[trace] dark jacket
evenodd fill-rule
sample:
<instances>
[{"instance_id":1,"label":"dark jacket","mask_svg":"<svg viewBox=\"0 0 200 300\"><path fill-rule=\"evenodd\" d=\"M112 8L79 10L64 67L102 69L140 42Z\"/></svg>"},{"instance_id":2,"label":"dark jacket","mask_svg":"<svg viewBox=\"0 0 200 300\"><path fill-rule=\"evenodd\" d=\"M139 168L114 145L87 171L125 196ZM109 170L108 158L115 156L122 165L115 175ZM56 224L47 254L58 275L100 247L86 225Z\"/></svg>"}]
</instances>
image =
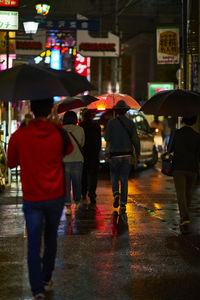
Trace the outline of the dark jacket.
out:
<instances>
[{"instance_id":1,"label":"dark jacket","mask_svg":"<svg viewBox=\"0 0 200 300\"><path fill-rule=\"evenodd\" d=\"M99 159L99 153L101 149L101 128L99 124L92 120L90 121L83 121L79 123L79 127L80 126L84 129L85 137L85 143L83 148L84 152L84 160L87 161L94 161Z\"/></svg>"},{"instance_id":2,"label":"dark jacket","mask_svg":"<svg viewBox=\"0 0 200 300\"><path fill-rule=\"evenodd\" d=\"M134 145L136 152L137 155L140 155L140 141L138 136L137 133L135 125L132 120L130 120L124 115L120 115L120 116L116 118L109 121L106 130L105 135L105 139L109 144L111 156L113 154L119 155L123 155L132 153L132 145ZM118 119L119 117L129 132L129 135L123 126ZM131 136L131 140L129 136L130 135Z\"/></svg>"},{"instance_id":3,"label":"dark jacket","mask_svg":"<svg viewBox=\"0 0 200 300\"><path fill-rule=\"evenodd\" d=\"M173 140L172 141L170 152L174 152L173 165L173 170L180 170L189 171L193 172L198 173L199 169L200 153L200 134L199 134L190 127L189 126L185 126L175 131Z\"/></svg>"}]
</instances>

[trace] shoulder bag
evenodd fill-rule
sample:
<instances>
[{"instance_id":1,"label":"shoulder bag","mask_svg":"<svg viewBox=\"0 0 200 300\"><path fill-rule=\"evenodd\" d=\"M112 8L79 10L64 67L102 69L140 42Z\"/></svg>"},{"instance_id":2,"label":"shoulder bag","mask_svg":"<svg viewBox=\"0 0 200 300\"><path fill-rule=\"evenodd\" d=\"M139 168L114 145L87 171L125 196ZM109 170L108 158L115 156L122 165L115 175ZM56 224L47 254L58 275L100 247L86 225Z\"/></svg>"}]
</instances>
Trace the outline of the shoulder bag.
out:
<instances>
[{"instance_id":1,"label":"shoulder bag","mask_svg":"<svg viewBox=\"0 0 200 300\"><path fill-rule=\"evenodd\" d=\"M76 143L82 155L83 156L84 156L84 152L82 147L72 132L69 132L69 133L72 137Z\"/></svg>"}]
</instances>

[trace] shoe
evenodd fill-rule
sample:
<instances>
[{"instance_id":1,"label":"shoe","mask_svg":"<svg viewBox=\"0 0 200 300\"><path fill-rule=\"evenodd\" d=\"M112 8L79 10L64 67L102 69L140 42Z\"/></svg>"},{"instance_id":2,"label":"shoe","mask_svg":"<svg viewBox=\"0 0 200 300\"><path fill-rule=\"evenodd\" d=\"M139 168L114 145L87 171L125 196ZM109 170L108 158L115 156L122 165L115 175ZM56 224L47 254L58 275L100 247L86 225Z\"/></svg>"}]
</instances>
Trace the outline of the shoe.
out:
<instances>
[{"instance_id":1,"label":"shoe","mask_svg":"<svg viewBox=\"0 0 200 300\"><path fill-rule=\"evenodd\" d=\"M78 210L80 206L80 202L74 204L74 209L77 210Z\"/></svg>"},{"instance_id":2,"label":"shoe","mask_svg":"<svg viewBox=\"0 0 200 300\"><path fill-rule=\"evenodd\" d=\"M65 215L69 215L68 216L72 214L71 205L66 205L66 208Z\"/></svg>"},{"instance_id":3,"label":"shoe","mask_svg":"<svg viewBox=\"0 0 200 300\"><path fill-rule=\"evenodd\" d=\"M185 226L183 225L188 224L192 222L189 220L185 220L181 222L180 225L181 226Z\"/></svg>"},{"instance_id":4,"label":"shoe","mask_svg":"<svg viewBox=\"0 0 200 300\"><path fill-rule=\"evenodd\" d=\"M122 214L126 212L126 205L124 204L120 204L120 213Z\"/></svg>"},{"instance_id":5,"label":"shoe","mask_svg":"<svg viewBox=\"0 0 200 300\"><path fill-rule=\"evenodd\" d=\"M180 230L182 234L189 234L190 233L189 228L190 220L186 220L180 223Z\"/></svg>"},{"instance_id":6,"label":"shoe","mask_svg":"<svg viewBox=\"0 0 200 300\"><path fill-rule=\"evenodd\" d=\"M31 299L36 300L41 300L45 299L45 294L41 293L40 293L36 295Z\"/></svg>"},{"instance_id":7,"label":"shoe","mask_svg":"<svg viewBox=\"0 0 200 300\"><path fill-rule=\"evenodd\" d=\"M48 292L52 290L54 282L53 281L53 280L48 281L50 282L44 282L44 288L46 292Z\"/></svg>"},{"instance_id":8,"label":"shoe","mask_svg":"<svg viewBox=\"0 0 200 300\"><path fill-rule=\"evenodd\" d=\"M120 197L119 194L116 194L114 197L113 207L116 208L120 207L119 206Z\"/></svg>"}]
</instances>

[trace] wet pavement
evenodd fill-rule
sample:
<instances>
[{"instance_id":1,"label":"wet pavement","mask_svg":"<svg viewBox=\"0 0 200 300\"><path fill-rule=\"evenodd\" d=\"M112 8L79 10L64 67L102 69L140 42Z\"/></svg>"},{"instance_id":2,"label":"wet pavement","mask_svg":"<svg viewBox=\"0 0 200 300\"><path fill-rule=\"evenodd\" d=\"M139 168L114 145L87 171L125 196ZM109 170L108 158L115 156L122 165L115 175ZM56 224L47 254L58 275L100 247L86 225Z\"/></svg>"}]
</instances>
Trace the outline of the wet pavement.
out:
<instances>
[{"instance_id":1,"label":"wet pavement","mask_svg":"<svg viewBox=\"0 0 200 300\"><path fill-rule=\"evenodd\" d=\"M73 212L72 217L67 218L63 212L59 229L58 250L54 275L54 289L47 295L46 299L57 300L127 300L131 299L138 300L192 300L200 299L198 290L200 279L200 185L196 186L195 193L191 209L191 232L187 235L181 235L179 229L179 217L174 186L172 178L161 174L159 162L155 168L142 170L131 176L129 183L129 196L126 214L121 214L112 208L112 200L111 187L108 173L102 171L99 176L97 205L95 209L85 207L77 213ZM7 188L5 192L0 194L0 300L31 300L31 294L29 286L26 259L26 237L23 216L21 209L21 188L13 182L11 188Z\"/></svg>"}]
</instances>

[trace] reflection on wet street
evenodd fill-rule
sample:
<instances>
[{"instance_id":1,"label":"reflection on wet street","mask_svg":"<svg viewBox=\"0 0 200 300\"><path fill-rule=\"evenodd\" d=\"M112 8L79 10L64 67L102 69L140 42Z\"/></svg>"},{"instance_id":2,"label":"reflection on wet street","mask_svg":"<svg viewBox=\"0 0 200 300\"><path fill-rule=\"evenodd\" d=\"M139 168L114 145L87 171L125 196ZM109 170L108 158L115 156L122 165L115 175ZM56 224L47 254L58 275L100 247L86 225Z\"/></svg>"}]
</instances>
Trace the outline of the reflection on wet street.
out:
<instances>
[{"instance_id":1,"label":"reflection on wet street","mask_svg":"<svg viewBox=\"0 0 200 300\"><path fill-rule=\"evenodd\" d=\"M54 274L54 290L47 295L46 299L67 300L108 300L112 299L157 300L183 300L198 299L197 293L200 277L200 225L200 205L199 200L200 188L197 184L191 210L191 231L189 235L181 235L179 229L179 217L174 186L172 177L161 175L159 162L155 168L141 170L135 174L131 175L129 182L129 195L126 213L121 214L118 210L112 207L112 197L109 173L105 171L100 171L97 193L97 206L82 205L77 212L72 205L72 216L66 216L64 209L59 227L58 246L58 252ZM0 231L0 300L31 299L26 262L26 235L22 211L20 184L18 188L14 182L11 187L0 195L0 220L1 224Z\"/></svg>"}]
</instances>

